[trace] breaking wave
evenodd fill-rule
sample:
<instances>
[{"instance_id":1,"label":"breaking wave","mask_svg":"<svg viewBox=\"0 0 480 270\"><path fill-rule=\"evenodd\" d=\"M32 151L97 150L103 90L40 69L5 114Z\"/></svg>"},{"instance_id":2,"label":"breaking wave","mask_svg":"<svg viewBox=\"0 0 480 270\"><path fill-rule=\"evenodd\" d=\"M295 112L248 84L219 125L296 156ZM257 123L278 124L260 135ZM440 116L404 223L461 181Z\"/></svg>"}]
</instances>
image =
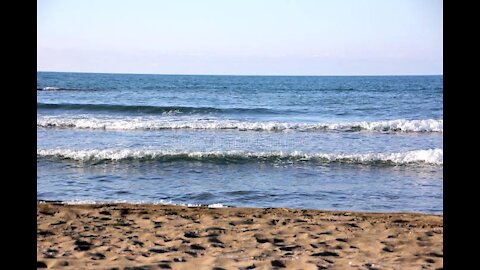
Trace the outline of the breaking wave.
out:
<instances>
[{"instance_id":1,"label":"breaking wave","mask_svg":"<svg viewBox=\"0 0 480 270\"><path fill-rule=\"evenodd\" d=\"M139 149L114 149L92 150L56 149L37 149L37 157L44 158L65 159L86 162L107 162L130 161L157 161L161 162L176 161L198 161L223 163L268 162L304 162L327 163L343 163L373 165L377 164L392 165L422 164L443 165L443 149L438 149L419 150L391 153L304 153L296 151L292 152L251 152L229 151L196 152L180 151L147 150Z\"/></svg>"},{"instance_id":2,"label":"breaking wave","mask_svg":"<svg viewBox=\"0 0 480 270\"><path fill-rule=\"evenodd\" d=\"M100 129L111 130L153 130L176 129L227 129L245 131L320 131L324 130L347 131L360 131L364 130L368 131L385 132L443 132L443 120L430 119L416 120L410 120L400 119L387 121L334 123L290 123L269 121L267 122L255 122L231 120L211 119L189 119L185 120L138 117L119 118L97 117L71 117L37 116L37 127L54 128ZM175 111L165 111L164 114L175 113Z\"/></svg>"}]
</instances>

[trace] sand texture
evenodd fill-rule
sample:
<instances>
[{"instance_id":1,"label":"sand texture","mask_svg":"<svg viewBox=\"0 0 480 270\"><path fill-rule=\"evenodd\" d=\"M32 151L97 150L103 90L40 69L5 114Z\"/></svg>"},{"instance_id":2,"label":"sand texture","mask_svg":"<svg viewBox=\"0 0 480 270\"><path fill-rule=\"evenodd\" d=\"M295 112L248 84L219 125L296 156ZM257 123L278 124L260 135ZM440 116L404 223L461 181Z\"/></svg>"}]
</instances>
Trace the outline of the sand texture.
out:
<instances>
[{"instance_id":1,"label":"sand texture","mask_svg":"<svg viewBox=\"0 0 480 270\"><path fill-rule=\"evenodd\" d=\"M443 268L443 216L403 213L368 213L320 211L316 210L235 208L210 209L205 207L188 207L160 205L108 204L78 205L66 205L59 203L37 203L37 267L64 269L259 269L435 269Z\"/></svg>"}]
</instances>

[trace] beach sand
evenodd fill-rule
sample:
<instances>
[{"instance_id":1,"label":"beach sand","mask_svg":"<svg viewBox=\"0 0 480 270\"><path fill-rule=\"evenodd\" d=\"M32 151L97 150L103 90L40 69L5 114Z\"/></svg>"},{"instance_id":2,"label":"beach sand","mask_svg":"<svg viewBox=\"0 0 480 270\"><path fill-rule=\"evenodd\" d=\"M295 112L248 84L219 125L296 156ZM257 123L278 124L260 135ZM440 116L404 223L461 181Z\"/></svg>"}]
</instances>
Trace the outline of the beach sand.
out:
<instances>
[{"instance_id":1,"label":"beach sand","mask_svg":"<svg viewBox=\"0 0 480 270\"><path fill-rule=\"evenodd\" d=\"M162 205L132 204L106 204L72 205L39 202L37 206L37 267L72 269L290 269L437 269L443 267L443 216L406 213L376 213L342 212L277 208L225 208L211 209L204 207L189 207Z\"/></svg>"}]
</instances>

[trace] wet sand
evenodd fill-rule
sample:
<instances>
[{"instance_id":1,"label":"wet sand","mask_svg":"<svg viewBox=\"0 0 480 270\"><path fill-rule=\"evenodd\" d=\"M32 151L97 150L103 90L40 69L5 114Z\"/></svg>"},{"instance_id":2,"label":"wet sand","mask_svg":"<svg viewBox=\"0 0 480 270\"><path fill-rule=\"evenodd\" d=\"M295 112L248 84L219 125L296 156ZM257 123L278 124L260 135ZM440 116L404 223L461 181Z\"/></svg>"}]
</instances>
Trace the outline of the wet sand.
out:
<instances>
[{"instance_id":1,"label":"wet sand","mask_svg":"<svg viewBox=\"0 0 480 270\"><path fill-rule=\"evenodd\" d=\"M67 269L264 269L438 269L443 267L443 216L407 213L377 213L341 212L276 208L229 208L211 209L204 207L188 207L164 205L110 204L70 205L39 202L37 206L37 267Z\"/></svg>"}]
</instances>

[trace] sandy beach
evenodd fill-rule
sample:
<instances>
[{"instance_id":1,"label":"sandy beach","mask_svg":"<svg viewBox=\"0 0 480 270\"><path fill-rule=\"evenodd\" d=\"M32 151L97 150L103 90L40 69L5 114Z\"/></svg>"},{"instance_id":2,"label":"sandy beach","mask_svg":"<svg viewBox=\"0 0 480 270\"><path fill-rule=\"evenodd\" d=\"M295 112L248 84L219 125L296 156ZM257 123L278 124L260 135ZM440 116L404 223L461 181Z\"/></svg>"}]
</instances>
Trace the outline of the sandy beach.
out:
<instances>
[{"instance_id":1,"label":"sandy beach","mask_svg":"<svg viewBox=\"0 0 480 270\"><path fill-rule=\"evenodd\" d=\"M437 269L443 267L443 216L405 213L375 213L341 212L276 208L259 209L251 208L223 208L189 207L161 205L115 204L71 205L39 202L37 206L37 267L72 269L275 269L279 268L296 269Z\"/></svg>"}]
</instances>

